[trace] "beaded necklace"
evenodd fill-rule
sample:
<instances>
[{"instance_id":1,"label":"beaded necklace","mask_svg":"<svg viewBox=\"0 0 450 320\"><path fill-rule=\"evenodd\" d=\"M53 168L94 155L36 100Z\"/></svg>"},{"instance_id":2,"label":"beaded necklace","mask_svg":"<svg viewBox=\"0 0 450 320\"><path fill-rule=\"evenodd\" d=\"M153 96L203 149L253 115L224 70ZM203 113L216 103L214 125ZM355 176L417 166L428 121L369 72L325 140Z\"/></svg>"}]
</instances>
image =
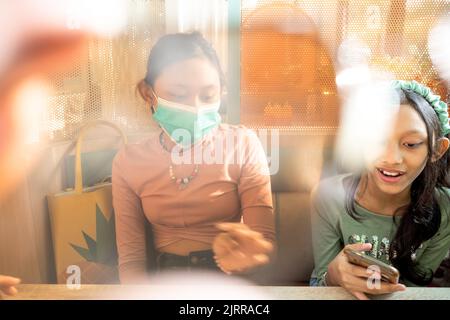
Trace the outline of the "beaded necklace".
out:
<instances>
[{"instance_id":1,"label":"beaded necklace","mask_svg":"<svg viewBox=\"0 0 450 320\"><path fill-rule=\"evenodd\" d=\"M200 165L196 164L192 172L189 176L185 177L176 177L174 174L173 166L171 163L169 166L169 176L171 180L177 184L179 189L182 190L188 187L189 183L198 175L199 170L199 166ZM164 150L170 153L171 153L171 151L165 144L164 138L163 136L163 132L161 132L159 136L159 141Z\"/></svg>"}]
</instances>

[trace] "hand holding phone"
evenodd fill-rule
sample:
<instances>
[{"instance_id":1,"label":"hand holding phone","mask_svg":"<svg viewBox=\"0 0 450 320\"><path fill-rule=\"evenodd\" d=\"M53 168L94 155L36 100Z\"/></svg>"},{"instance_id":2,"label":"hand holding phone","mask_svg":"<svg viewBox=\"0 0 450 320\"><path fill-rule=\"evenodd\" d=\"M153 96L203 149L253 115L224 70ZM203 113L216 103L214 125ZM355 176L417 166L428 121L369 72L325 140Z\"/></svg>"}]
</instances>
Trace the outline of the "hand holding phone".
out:
<instances>
[{"instance_id":1,"label":"hand holding phone","mask_svg":"<svg viewBox=\"0 0 450 320\"><path fill-rule=\"evenodd\" d=\"M327 286L340 286L348 291L357 298L365 300L369 299L366 294L370 294L375 295L392 293L406 290L406 287L402 284L394 282L397 277L389 277L387 272L383 271L385 266L377 260L366 256L361 257L358 253L372 250L372 245L369 243L359 243L355 244L347 244L329 264L324 279ZM372 276L368 270L375 270L379 272L380 278L384 275L385 279L392 279L394 283L386 281L378 281L375 283L372 281L373 273ZM356 254L352 254L353 250Z\"/></svg>"},{"instance_id":2,"label":"hand holding phone","mask_svg":"<svg viewBox=\"0 0 450 320\"><path fill-rule=\"evenodd\" d=\"M382 280L395 284L397 284L399 280L400 275L398 270L394 267L387 264L379 260L367 255L361 251L356 251L349 248L345 248L344 252L347 256L348 260L353 264L361 266L367 268L373 268L374 265L380 272Z\"/></svg>"}]
</instances>

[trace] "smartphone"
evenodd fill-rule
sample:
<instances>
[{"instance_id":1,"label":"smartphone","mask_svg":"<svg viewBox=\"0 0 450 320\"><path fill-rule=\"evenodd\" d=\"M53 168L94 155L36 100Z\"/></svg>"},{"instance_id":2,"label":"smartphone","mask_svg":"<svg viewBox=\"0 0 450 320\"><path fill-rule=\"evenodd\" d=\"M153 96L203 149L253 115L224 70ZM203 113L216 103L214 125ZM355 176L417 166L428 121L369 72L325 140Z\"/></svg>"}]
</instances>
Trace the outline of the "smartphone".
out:
<instances>
[{"instance_id":1,"label":"smartphone","mask_svg":"<svg viewBox=\"0 0 450 320\"><path fill-rule=\"evenodd\" d=\"M396 268L385 263L379 260L365 254L364 252L356 251L347 248L343 250L351 263L357 265L367 268L373 266L377 266L380 271L382 280L395 284L397 284L399 280L400 273Z\"/></svg>"}]
</instances>

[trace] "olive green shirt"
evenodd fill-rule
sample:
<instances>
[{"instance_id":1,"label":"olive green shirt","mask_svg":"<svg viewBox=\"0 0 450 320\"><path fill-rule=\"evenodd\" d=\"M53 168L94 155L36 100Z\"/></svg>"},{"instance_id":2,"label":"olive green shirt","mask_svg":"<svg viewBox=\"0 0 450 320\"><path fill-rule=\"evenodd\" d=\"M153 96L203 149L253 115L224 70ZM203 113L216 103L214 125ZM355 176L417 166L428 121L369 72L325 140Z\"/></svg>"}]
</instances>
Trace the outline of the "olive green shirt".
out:
<instances>
[{"instance_id":1,"label":"olive green shirt","mask_svg":"<svg viewBox=\"0 0 450 320\"><path fill-rule=\"evenodd\" d=\"M347 213L345 206L346 193L344 187L344 179L351 178L349 174L324 179L315 190L312 196L312 220L313 248L315 267L311 277L310 285L325 285L324 278L329 264L347 244L360 243L372 243L372 250L366 253L384 262L389 263L389 248L396 231L400 218L397 217L395 223L392 216L381 215L367 210L355 203L356 215L361 218L357 221ZM450 231L449 218L450 214L449 189L439 191L435 190L441 211L441 224L436 234L431 238L423 243L415 252L416 267L422 270L436 270L449 251L450 245ZM405 285L414 285L414 284L404 280Z\"/></svg>"}]
</instances>

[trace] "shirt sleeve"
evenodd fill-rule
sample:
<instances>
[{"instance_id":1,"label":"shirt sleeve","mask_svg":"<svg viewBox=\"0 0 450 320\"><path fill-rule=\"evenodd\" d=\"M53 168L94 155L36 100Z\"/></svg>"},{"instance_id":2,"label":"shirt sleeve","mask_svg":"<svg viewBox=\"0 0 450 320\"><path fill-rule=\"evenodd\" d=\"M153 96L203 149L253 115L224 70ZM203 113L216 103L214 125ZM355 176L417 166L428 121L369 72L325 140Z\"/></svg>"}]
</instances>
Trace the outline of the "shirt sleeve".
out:
<instances>
[{"instance_id":1,"label":"shirt sleeve","mask_svg":"<svg viewBox=\"0 0 450 320\"><path fill-rule=\"evenodd\" d=\"M243 129L245 145L243 146L242 163L238 186L238 193L240 198L243 220L251 229L262 233L267 240L275 244L275 226L269 170L266 155L258 138L254 132L248 129Z\"/></svg>"},{"instance_id":2,"label":"shirt sleeve","mask_svg":"<svg viewBox=\"0 0 450 320\"><path fill-rule=\"evenodd\" d=\"M119 274L121 283L134 283L139 279L144 277L146 273L146 254L145 217L142 208L140 199L128 184L123 175L124 171L121 167L124 165L123 150L120 150L113 162L112 171L112 184L113 204L116 222L116 238L118 253Z\"/></svg>"},{"instance_id":3,"label":"shirt sleeve","mask_svg":"<svg viewBox=\"0 0 450 320\"><path fill-rule=\"evenodd\" d=\"M342 249L343 246L341 236L338 227L338 218L333 216L332 212L329 212L326 208L324 201L327 201L327 197L326 193L320 191L320 187L316 187L312 192L311 199L311 213L312 235L312 242L314 261L314 269L311 276L310 285L319 286L327 285L324 280L329 263L337 256Z\"/></svg>"}]
</instances>

